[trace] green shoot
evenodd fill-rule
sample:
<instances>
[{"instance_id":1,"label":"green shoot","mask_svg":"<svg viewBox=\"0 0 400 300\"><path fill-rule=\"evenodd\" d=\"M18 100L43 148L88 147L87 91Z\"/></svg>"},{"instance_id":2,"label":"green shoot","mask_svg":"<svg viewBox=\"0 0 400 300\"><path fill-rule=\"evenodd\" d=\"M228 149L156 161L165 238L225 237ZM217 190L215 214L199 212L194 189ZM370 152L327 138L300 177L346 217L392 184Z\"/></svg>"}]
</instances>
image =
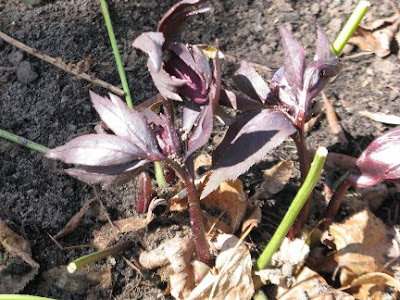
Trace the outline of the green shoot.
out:
<instances>
[{"instance_id":1,"label":"green shoot","mask_svg":"<svg viewBox=\"0 0 400 300\"><path fill-rule=\"evenodd\" d=\"M0 129L0 137L25 147L43 154L46 154L50 149L40 144L34 142L22 137L2 129Z\"/></svg>"},{"instance_id":2,"label":"green shoot","mask_svg":"<svg viewBox=\"0 0 400 300\"><path fill-rule=\"evenodd\" d=\"M112 25L107 3L106 0L100 0L102 12L104 17L107 29L108 34L111 44L116 63L123 89L125 93L126 101L128 107L133 109L133 104L129 87L126 77L121 58L118 48L117 43ZM168 185L164 177L162 164L159 162L155 162L154 165L157 183L160 188L164 188L168 186Z\"/></svg>"},{"instance_id":3,"label":"green shoot","mask_svg":"<svg viewBox=\"0 0 400 300\"><path fill-rule=\"evenodd\" d=\"M344 47L356 29L366 13L371 5L369 1L365 0L361 0L356 7L343 28L339 34L336 39L332 44L331 47L336 56L340 55Z\"/></svg>"},{"instance_id":4,"label":"green shoot","mask_svg":"<svg viewBox=\"0 0 400 300\"><path fill-rule=\"evenodd\" d=\"M70 273L74 273L77 270L93 262L95 262L103 259L115 254L122 252L126 250L132 246L131 242L123 242L116 245L110 247L81 257L68 264L67 269Z\"/></svg>"},{"instance_id":5,"label":"green shoot","mask_svg":"<svg viewBox=\"0 0 400 300\"><path fill-rule=\"evenodd\" d=\"M317 150L309 172L304 182L290 206L286 214L277 229L270 241L256 262L256 269L259 270L266 268L274 254L280 246L284 238L293 224L298 215L314 188L319 178L328 153L327 149L323 147L319 147Z\"/></svg>"}]
</instances>

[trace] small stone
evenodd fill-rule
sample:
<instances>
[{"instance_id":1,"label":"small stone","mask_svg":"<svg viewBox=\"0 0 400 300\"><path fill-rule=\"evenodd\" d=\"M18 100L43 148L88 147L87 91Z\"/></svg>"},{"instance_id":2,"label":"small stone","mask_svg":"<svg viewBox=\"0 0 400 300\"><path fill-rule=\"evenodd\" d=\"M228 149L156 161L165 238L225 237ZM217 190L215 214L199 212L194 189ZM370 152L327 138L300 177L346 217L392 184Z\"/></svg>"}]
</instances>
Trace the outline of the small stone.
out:
<instances>
[{"instance_id":1,"label":"small stone","mask_svg":"<svg viewBox=\"0 0 400 300\"><path fill-rule=\"evenodd\" d=\"M19 51L12 51L8 56L8 61L14 65L17 65L22 61L23 57L23 53Z\"/></svg>"},{"instance_id":2,"label":"small stone","mask_svg":"<svg viewBox=\"0 0 400 300\"><path fill-rule=\"evenodd\" d=\"M264 44L262 45L260 50L263 55L266 55L268 53L269 47L268 45Z\"/></svg>"},{"instance_id":3,"label":"small stone","mask_svg":"<svg viewBox=\"0 0 400 300\"><path fill-rule=\"evenodd\" d=\"M317 2L316 2L312 4L310 10L312 14L317 15L320 11L320 4Z\"/></svg>"},{"instance_id":4,"label":"small stone","mask_svg":"<svg viewBox=\"0 0 400 300\"><path fill-rule=\"evenodd\" d=\"M22 61L19 65L17 72L17 75L18 81L24 84L28 84L32 82L38 78L38 75L34 70L30 62L26 61Z\"/></svg>"},{"instance_id":5,"label":"small stone","mask_svg":"<svg viewBox=\"0 0 400 300\"><path fill-rule=\"evenodd\" d=\"M338 18L333 18L335 19L332 19L329 23L328 27L332 32L337 33L339 32L342 26L342 20Z\"/></svg>"}]
</instances>

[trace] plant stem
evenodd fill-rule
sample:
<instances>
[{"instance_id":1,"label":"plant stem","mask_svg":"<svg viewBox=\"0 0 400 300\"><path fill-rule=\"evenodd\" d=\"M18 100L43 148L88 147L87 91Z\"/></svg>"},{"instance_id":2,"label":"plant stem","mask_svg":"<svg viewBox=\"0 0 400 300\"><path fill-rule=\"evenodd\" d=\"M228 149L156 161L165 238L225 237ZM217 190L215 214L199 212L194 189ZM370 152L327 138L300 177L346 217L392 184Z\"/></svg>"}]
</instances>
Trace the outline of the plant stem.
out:
<instances>
[{"instance_id":1,"label":"plant stem","mask_svg":"<svg viewBox=\"0 0 400 300\"><path fill-rule=\"evenodd\" d=\"M155 162L154 164L154 168L156 180L157 183L160 188L164 188L168 187L168 183L166 181L164 174L164 166L162 162Z\"/></svg>"},{"instance_id":2,"label":"plant stem","mask_svg":"<svg viewBox=\"0 0 400 300\"><path fill-rule=\"evenodd\" d=\"M349 177L347 177L338 187L335 191L334 195L333 196L321 219L322 221L320 226L318 227L322 230L326 230L332 222L338 210L345 195L348 190L352 185L350 179L349 181Z\"/></svg>"},{"instance_id":3,"label":"plant stem","mask_svg":"<svg viewBox=\"0 0 400 300\"><path fill-rule=\"evenodd\" d=\"M356 29L366 13L371 5L369 1L365 0L361 0L356 7L343 28L339 34L334 42L332 43L331 48L337 57L341 52L353 33Z\"/></svg>"},{"instance_id":4,"label":"plant stem","mask_svg":"<svg viewBox=\"0 0 400 300\"><path fill-rule=\"evenodd\" d=\"M266 268L270 261L273 255L280 246L284 238L293 224L300 211L313 190L319 178L328 153L327 149L323 147L319 147L317 150L309 172L304 182L290 206L286 214L277 229L270 241L256 262L256 269L260 270Z\"/></svg>"},{"instance_id":5,"label":"plant stem","mask_svg":"<svg viewBox=\"0 0 400 300\"><path fill-rule=\"evenodd\" d=\"M12 294L1 294L0 296L0 300L55 300L54 298L50 298L37 296L30 295Z\"/></svg>"},{"instance_id":6,"label":"plant stem","mask_svg":"<svg viewBox=\"0 0 400 300\"><path fill-rule=\"evenodd\" d=\"M43 154L46 154L50 149L40 144L34 142L22 137L2 129L0 129L0 137L15 143L33 150Z\"/></svg>"},{"instance_id":7,"label":"plant stem","mask_svg":"<svg viewBox=\"0 0 400 300\"><path fill-rule=\"evenodd\" d=\"M119 53L117 43L113 29L109 12L107 2L106 0L100 0L101 5L101 9L104 17L107 29L108 34L111 44L117 67L120 78L125 95L126 103L129 108L133 108L133 104L129 87L126 77L122 62L121 57ZM159 162L154 162L156 178L157 183L160 188L164 188L168 186L164 177L162 164Z\"/></svg>"},{"instance_id":8,"label":"plant stem","mask_svg":"<svg viewBox=\"0 0 400 300\"><path fill-rule=\"evenodd\" d=\"M196 249L197 256L199 261L208 265L211 266L212 260L208 244L205 233L202 211L201 210L199 194L192 178L184 167L182 167L176 162L171 159L167 158L164 162L174 169L178 175L182 178L186 187L187 192L188 204L188 208L190 216L193 237Z\"/></svg>"},{"instance_id":9,"label":"plant stem","mask_svg":"<svg viewBox=\"0 0 400 300\"><path fill-rule=\"evenodd\" d=\"M68 264L67 269L69 273L73 273L80 268L90 263L98 261L108 257L109 256L122 252L126 250L132 246L132 242L123 242L116 245L107 248L81 257Z\"/></svg>"},{"instance_id":10,"label":"plant stem","mask_svg":"<svg viewBox=\"0 0 400 300\"><path fill-rule=\"evenodd\" d=\"M297 133L292 136L296 146L299 158L300 165L301 181L302 184L305 180L306 176L309 172L311 163L309 154L306 142L304 133L301 128ZM290 231L289 237L292 238L296 237L303 227L306 222L308 218L310 209L312 202L312 194L310 194L307 201Z\"/></svg>"},{"instance_id":11,"label":"plant stem","mask_svg":"<svg viewBox=\"0 0 400 300\"><path fill-rule=\"evenodd\" d=\"M108 34L111 44L117 67L120 78L125 95L127 105L129 108L133 108L133 105L130 91L128 83L126 78L125 73L120 55L118 49L117 43L113 29L109 12L108 7L106 0L100 0L101 5L101 9L104 17L107 29Z\"/></svg>"}]
</instances>

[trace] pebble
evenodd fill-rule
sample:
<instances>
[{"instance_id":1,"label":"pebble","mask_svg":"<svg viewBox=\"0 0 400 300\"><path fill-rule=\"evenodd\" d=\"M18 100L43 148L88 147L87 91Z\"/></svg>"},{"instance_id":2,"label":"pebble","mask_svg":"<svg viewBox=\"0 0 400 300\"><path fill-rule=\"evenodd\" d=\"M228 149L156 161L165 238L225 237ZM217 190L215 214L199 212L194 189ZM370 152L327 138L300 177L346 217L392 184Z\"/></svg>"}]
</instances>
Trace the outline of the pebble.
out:
<instances>
[{"instance_id":1,"label":"pebble","mask_svg":"<svg viewBox=\"0 0 400 300\"><path fill-rule=\"evenodd\" d=\"M337 33L339 32L342 26L342 20L338 18L333 18L335 19L332 19L329 23L328 27L332 32Z\"/></svg>"},{"instance_id":2,"label":"pebble","mask_svg":"<svg viewBox=\"0 0 400 300\"><path fill-rule=\"evenodd\" d=\"M23 53L19 51L12 51L8 56L8 61L14 65L16 66L17 65L22 61L23 57Z\"/></svg>"},{"instance_id":3,"label":"pebble","mask_svg":"<svg viewBox=\"0 0 400 300\"><path fill-rule=\"evenodd\" d=\"M320 4L316 2L312 4L310 10L312 14L317 15L320 11Z\"/></svg>"},{"instance_id":4,"label":"pebble","mask_svg":"<svg viewBox=\"0 0 400 300\"><path fill-rule=\"evenodd\" d=\"M24 84L28 84L32 82L38 78L38 75L34 70L30 62L26 61L22 61L19 65L17 71L17 75L18 81Z\"/></svg>"}]
</instances>

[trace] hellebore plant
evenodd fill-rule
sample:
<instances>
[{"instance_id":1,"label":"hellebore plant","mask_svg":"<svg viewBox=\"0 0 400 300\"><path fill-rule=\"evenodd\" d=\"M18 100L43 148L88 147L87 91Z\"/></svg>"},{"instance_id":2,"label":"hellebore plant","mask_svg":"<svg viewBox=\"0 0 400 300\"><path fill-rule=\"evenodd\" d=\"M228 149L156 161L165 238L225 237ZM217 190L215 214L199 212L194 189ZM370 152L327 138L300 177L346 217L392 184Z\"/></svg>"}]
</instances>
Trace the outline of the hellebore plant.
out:
<instances>
[{"instance_id":1,"label":"hellebore plant","mask_svg":"<svg viewBox=\"0 0 400 300\"><path fill-rule=\"evenodd\" d=\"M193 179L191 154L207 142L212 130L214 111L219 99L221 78L218 56L214 59L212 68L209 60L198 47L171 42L182 29L187 18L192 15L206 11L208 9L197 9L198 5L206 1L181 1L172 7L160 21L157 32L145 32L134 41L133 46L148 54L148 69L161 96L162 112L158 114L146 108L139 111L128 108L120 98L111 94L109 99L91 92L90 96L94 107L102 120L113 133L89 134L78 137L57 148L50 150L45 156L80 166L64 170L66 173L88 183L101 183L106 188L114 184L124 183L140 172L148 162L160 161L172 168L183 180L187 189L189 210L198 259L204 263L211 264L211 257L205 234L199 196ZM181 128L175 127L172 99L181 102L184 107ZM162 59L164 51L168 51L171 57L166 63ZM178 136L178 131L184 133Z\"/></svg>"},{"instance_id":2,"label":"hellebore plant","mask_svg":"<svg viewBox=\"0 0 400 300\"><path fill-rule=\"evenodd\" d=\"M357 160L355 170L351 171L337 188L322 218L325 222L320 226L324 229L326 229L332 221L338 210L344 196L349 188L353 186L359 188L364 188L371 187L383 182L391 182L399 184L400 182L400 126L390 130L375 140L365 149Z\"/></svg>"}]
</instances>

